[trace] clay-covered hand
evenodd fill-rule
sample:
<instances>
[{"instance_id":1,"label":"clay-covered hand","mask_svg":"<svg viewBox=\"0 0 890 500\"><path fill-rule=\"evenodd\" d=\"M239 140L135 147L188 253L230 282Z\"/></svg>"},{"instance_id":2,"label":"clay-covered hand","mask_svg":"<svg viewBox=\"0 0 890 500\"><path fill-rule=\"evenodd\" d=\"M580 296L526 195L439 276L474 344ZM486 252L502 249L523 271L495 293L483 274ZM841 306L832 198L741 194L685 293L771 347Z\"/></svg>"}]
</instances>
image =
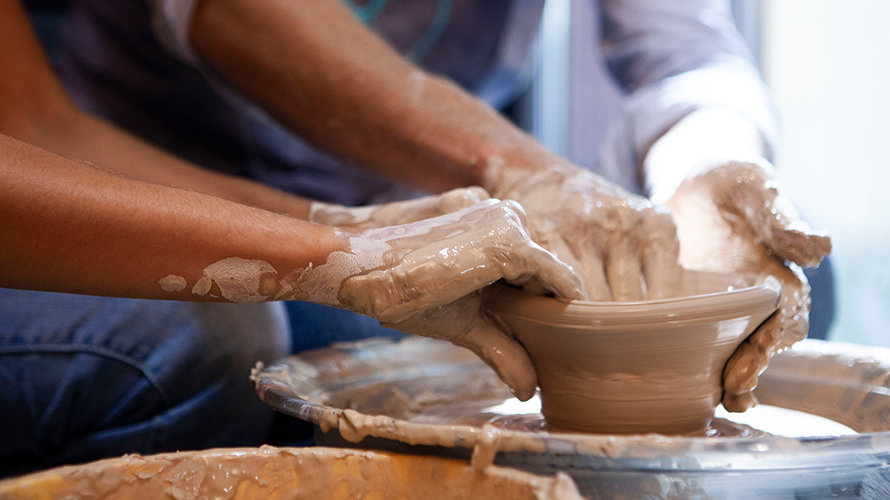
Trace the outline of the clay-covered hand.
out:
<instances>
[{"instance_id":1,"label":"clay-covered hand","mask_svg":"<svg viewBox=\"0 0 890 500\"><path fill-rule=\"evenodd\" d=\"M567 163L531 172L494 163L491 168L493 172L493 194L498 197L517 200L527 212L532 239L573 267L581 276L587 293L591 300L633 301L677 296L683 293L683 270L678 263L679 250L675 227L667 210L641 197L634 195L582 168Z\"/></svg>"},{"instance_id":2,"label":"clay-covered hand","mask_svg":"<svg viewBox=\"0 0 890 500\"><path fill-rule=\"evenodd\" d=\"M453 212L490 198L490 196L482 187L459 188L440 194L410 200L356 207L348 207L341 205L315 201L311 203L308 220L327 225L357 228L375 228L405 224Z\"/></svg>"},{"instance_id":3,"label":"clay-covered hand","mask_svg":"<svg viewBox=\"0 0 890 500\"><path fill-rule=\"evenodd\" d=\"M583 298L580 281L571 268L532 241L527 230L524 212L516 202L488 199L451 213L398 226L343 231L347 251L331 253L325 264L306 270L297 281L301 293L296 298L348 309L378 319L383 325L412 334L443 339L472 350L494 369L520 399L528 399L535 393L536 378L531 362L523 348L510 336L498 329L484 311L479 290L501 278L515 284L535 283L559 296L576 299Z\"/></svg>"},{"instance_id":4,"label":"clay-covered hand","mask_svg":"<svg viewBox=\"0 0 890 500\"><path fill-rule=\"evenodd\" d=\"M764 160L756 162L732 162L710 169L684 180L667 203L673 214L681 244L681 263L688 269L776 276L783 286L778 311L764 322L735 352L725 367L723 404L728 411L741 412L755 405L756 401L752 393L759 377L774 354L805 338L808 331L809 286L800 266L817 266L830 251L832 242L824 232L815 231L801 219L777 183L775 170L769 162Z\"/></svg>"}]
</instances>

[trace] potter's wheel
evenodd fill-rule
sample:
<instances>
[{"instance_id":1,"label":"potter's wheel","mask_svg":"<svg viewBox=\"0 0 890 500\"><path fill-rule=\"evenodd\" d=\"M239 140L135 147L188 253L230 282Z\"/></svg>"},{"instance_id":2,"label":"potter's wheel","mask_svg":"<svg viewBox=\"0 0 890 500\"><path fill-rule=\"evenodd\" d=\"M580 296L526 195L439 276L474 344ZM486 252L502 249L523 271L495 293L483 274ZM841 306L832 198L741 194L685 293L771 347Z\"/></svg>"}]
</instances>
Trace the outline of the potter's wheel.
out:
<instances>
[{"instance_id":1,"label":"potter's wheel","mask_svg":"<svg viewBox=\"0 0 890 500\"><path fill-rule=\"evenodd\" d=\"M548 432L532 406L516 406L506 387L472 353L443 342L411 337L401 342L375 341L342 345L301 354L254 372L257 392L265 402L285 413L316 424L318 444L467 457L474 452L481 461L497 452L494 462L538 473L568 472L588 498L759 498L782 499L837 498L890 498L890 350L808 340L775 358L762 378L756 394L763 405L804 412L766 414L766 420L799 429L812 423L813 437L766 436L764 421L750 423L750 427L726 421L714 425L716 434L730 437L605 436ZM833 423L849 426L856 434Z\"/></svg>"}]
</instances>

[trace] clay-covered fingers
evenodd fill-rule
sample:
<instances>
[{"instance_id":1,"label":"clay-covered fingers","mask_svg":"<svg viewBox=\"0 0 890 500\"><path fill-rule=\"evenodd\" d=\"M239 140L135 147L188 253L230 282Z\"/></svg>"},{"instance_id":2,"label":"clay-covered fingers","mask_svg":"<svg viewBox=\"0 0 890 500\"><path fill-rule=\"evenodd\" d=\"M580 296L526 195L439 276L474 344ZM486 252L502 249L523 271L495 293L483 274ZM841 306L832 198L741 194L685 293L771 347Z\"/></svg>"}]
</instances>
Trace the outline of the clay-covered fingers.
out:
<instances>
[{"instance_id":1,"label":"clay-covered fingers","mask_svg":"<svg viewBox=\"0 0 890 500\"><path fill-rule=\"evenodd\" d=\"M590 244L589 246L575 245L582 247L574 253L579 256L573 264L578 271L583 281L584 289L590 301L612 301L612 295L601 254L594 250L594 245Z\"/></svg>"},{"instance_id":2,"label":"clay-covered fingers","mask_svg":"<svg viewBox=\"0 0 890 500\"><path fill-rule=\"evenodd\" d=\"M755 406L757 402L753 392L757 386L759 377L767 367L773 356L778 352L779 339L782 335L782 318L776 313L759 326L757 330L737 348L725 366L724 371L724 381L723 406L728 412L743 412Z\"/></svg>"},{"instance_id":3,"label":"clay-covered fingers","mask_svg":"<svg viewBox=\"0 0 890 500\"><path fill-rule=\"evenodd\" d=\"M370 221L374 225L366 225L366 227L378 227L402 225L455 212L491 198L489 193L480 187L467 187L454 189L444 193L409 200L377 205L377 209L373 212Z\"/></svg>"},{"instance_id":4,"label":"clay-covered fingers","mask_svg":"<svg viewBox=\"0 0 890 500\"><path fill-rule=\"evenodd\" d=\"M498 249L494 251L493 259L502 263L502 271L498 279L503 278L510 283L521 285L533 280L540 287L552 293L556 296L569 299L584 300L588 298L584 290L582 281L572 268L561 261L553 254L533 242L524 231L523 236L517 236L507 251L509 256L502 254L503 249Z\"/></svg>"},{"instance_id":5,"label":"clay-covered fingers","mask_svg":"<svg viewBox=\"0 0 890 500\"><path fill-rule=\"evenodd\" d=\"M763 219L760 223L749 221L752 226L764 229L758 236L765 246L778 257L804 267L816 267L831 251L831 240L825 231L816 230L797 216L796 211L790 210L791 206L783 196L777 194L775 198L766 200L763 205L772 205L772 209L759 212L759 216ZM770 194L777 191L769 190Z\"/></svg>"},{"instance_id":6,"label":"clay-covered fingers","mask_svg":"<svg viewBox=\"0 0 890 500\"><path fill-rule=\"evenodd\" d=\"M606 264L608 281L613 301L635 301L667 298L681 295L684 291L685 282L683 269L678 262L679 248L675 227L669 214L659 209L647 208L639 212L637 222L633 229L612 241Z\"/></svg>"},{"instance_id":7,"label":"clay-covered fingers","mask_svg":"<svg viewBox=\"0 0 890 500\"><path fill-rule=\"evenodd\" d=\"M635 230L621 234L610 243L605 264L606 274L613 301L623 302L643 300L644 296L642 280L641 249L640 235Z\"/></svg>"},{"instance_id":8,"label":"clay-covered fingers","mask_svg":"<svg viewBox=\"0 0 890 500\"><path fill-rule=\"evenodd\" d=\"M567 227L563 230L570 238L572 234L584 234L588 248L576 248L580 258L585 264L586 274L596 280L600 279L595 267L599 262L603 269L602 273L606 281L610 299L616 301L640 301L643 297L641 254L641 236L640 232L641 206L627 198L612 196L604 196L600 199L592 198L590 192L582 192L575 196L569 208L577 213L571 220L579 227Z\"/></svg>"},{"instance_id":9,"label":"clay-covered fingers","mask_svg":"<svg viewBox=\"0 0 890 500\"><path fill-rule=\"evenodd\" d=\"M472 293L450 304L416 312L404 319L393 323L381 322L384 326L411 334L440 339L448 341L471 350L494 370L520 400L526 401L534 395L537 384L537 378L530 358L519 343L496 327L484 313L479 293Z\"/></svg>"},{"instance_id":10,"label":"clay-covered fingers","mask_svg":"<svg viewBox=\"0 0 890 500\"><path fill-rule=\"evenodd\" d=\"M465 188L458 188L438 195L438 215L455 212L492 197L484 188L477 186L472 186Z\"/></svg>"},{"instance_id":11,"label":"clay-covered fingers","mask_svg":"<svg viewBox=\"0 0 890 500\"><path fill-rule=\"evenodd\" d=\"M521 169L500 168L497 176L503 186L495 186L492 191L497 195L519 201L527 212L534 241L571 265L582 279L585 291L591 301L636 301L679 294L683 283L682 270L677 260L679 254L675 227L668 212L646 199L631 193L582 168L568 164L558 164L531 172Z\"/></svg>"},{"instance_id":12,"label":"clay-covered fingers","mask_svg":"<svg viewBox=\"0 0 890 500\"><path fill-rule=\"evenodd\" d=\"M313 202L310 207L309 220L313 222L344 227L363 228L376 228L406 224L454 212L491 198L489 193L481 187L459 188L440 194L402 201L356 207L351 207L321 202Z\"/></svg>"},{"instance_id":13,"label":"clay-covered fingers","mask_svg":"<svg viewBox=\"0 0 890 500\"><path fill-rule=\"evenodd\" d=\"M774 168L764 161L759 163L749 162L731 162L705 175L721 177L720 189L715 195L718 206L727 213L744 219L758 240L771 252L781 259L790 261L804 267L816 267L831 250L831 241L826 232L815 230L801 218L791 202L785 195L777 180Z\"/></svg>"},{"instance_id":14,"label":"clay-covered fingers","mask_svg":"<svg viewBox=\"0 0 890 500\"><path fill-rule=\"evenodd\" d=\"M730 412L743 412L757 404L752 392L756 387L759 376L766 368L774 352L782 322L776 314L769 318L744 342L737 348L724 368L724 387L723 404L725 409Z\"/></svg>"},{"instance_id":15,"label":"clay-covered fingers","mask_svg":"<svg viewBox=\"0 0 890 500\"><path fill-rule=\"evenodd\" d=\"M604 262L604 247L597 237L598 230L588 221L580 222L583 216L571 211L566 211L555 218L560 224L558 231L534 231L534 239L564 262L572 267L581 280L587 300L596 301L610 301L612 297L605 271ZM540 223L542 216L533 221Z\"/></svg>"},{"instance_id":16,"label":"clay-covered fingers","mask_svg":"<svg viewBox=\"0 0 890 500\"><path fill-rule=\"evenodd\" d=\"M678 264L679 250L676 228L670 215L665 209L638 200L633 205L620 200L609 207L570 219L576 226L563 229L573 256L572 264L583 278L586 290L591 300L636 301L672 297L682 293L684 280L682 267Z\"/></svg>"},{"instance_id":17,"label":"clay-covered fingers","mask_svg":"<svg viewBox=\"0 0 890 500\"><path fill-rule=\"evenodd\" d=\"M745 392L738 394L724 392L722 403L725 409L729 412L741 413L757 405L757 400L752 392Z\"/></svg>"},{"instance_id":18,"label":"clay-covered fingers","mask_svg":"<svg viewBox=\"0 0 890 500\"><path fill-rule=\"evenodd\" d=\"M757 404L752 392L756 388L759 377L766 368L774 355L806 337L809 326L810 287L801 268L793 263L785 266L776 261L767 269L767 285L782 289L777 310L746 339L736 350L724 368L724 407L731 412L743 412Z\"/></svg>"},{"instance_id":19,"label":"clay-covered fingers","mask_svg":"<svg viewBox=\"0 0 890 500\"><path fill-rule=\"evenodd\" d=\"M340 288L339 298L347 308L389 322L396 322L416 312L451 303L502 278L520 284L533 279L543 287L562 297L583 298L580 281L571 268L558 260L555 256L531 241L521 207L513 201L487 200L447 215L412 224L365 232L364 236L370 243L356 245L357 249L383 250L383 258L371 256L359 260L378 261L373 267L348 278Z\"/></svg>"},{"instance_id":20,"label":"clay-covered fingers","mask_svg":"<svg viewBox=\"0 0 890 500\"><path fill-rule=\"evenodd\" d=\"M559 297L574 299L586 299L581 280L571 267L559 260L556 256L533 241L528 230L525 212L517 202L510 200L503 200L497 204L489 214L479 220L469 233L474 235L472 249L467 250L476 254L476 265L465 270L460 274L470 277L478 275L477 282L489 284L502 278L514 284L523 284L533 279L539 285Z\"/></svg>"},{"instance_id":21,"label":"clay-covered fingers","mask_svg":"<svg viewBox=\"0 0 890 500\"><path fill-rule=\"evenodd\" d=\"M646 298L652 300L680 296L685 294L685 271L679 263L680 247L675 224L669 212L661 207L653 207L644 213L642 219L642 228L644 241L641 258L643 273L646 284Z\"/></svg>"}]
</instances>

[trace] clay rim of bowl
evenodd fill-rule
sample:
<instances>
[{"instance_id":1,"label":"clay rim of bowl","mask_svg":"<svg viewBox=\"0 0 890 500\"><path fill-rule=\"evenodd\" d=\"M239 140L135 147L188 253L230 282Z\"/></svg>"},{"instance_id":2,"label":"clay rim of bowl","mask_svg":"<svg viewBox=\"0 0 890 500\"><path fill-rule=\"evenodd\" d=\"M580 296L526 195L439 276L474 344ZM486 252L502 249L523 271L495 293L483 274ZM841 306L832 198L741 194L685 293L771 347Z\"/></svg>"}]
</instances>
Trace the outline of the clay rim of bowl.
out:
<instances>
[{"instance_id":1,"label":"clay rim of bowl","mask_svg":"<svg viewBox=\"0 0 890 500\"><path fill-rule=\"evenodd\" d=\"M708 322L749 316L764 310L776 310L781 291L778 280L771 276L761 277L742 275L686 271L690 284L700 286L707 281L707 285L718 286L724 290L672 298L629 302L582 301L527 294L515 287L500 283L485 291L485 303L494 314L506 314L536 323L557 324L566 328L590 328L594 326L605 326L631 329L640 325L688 322Z\"/></svg>"}]
</instances>

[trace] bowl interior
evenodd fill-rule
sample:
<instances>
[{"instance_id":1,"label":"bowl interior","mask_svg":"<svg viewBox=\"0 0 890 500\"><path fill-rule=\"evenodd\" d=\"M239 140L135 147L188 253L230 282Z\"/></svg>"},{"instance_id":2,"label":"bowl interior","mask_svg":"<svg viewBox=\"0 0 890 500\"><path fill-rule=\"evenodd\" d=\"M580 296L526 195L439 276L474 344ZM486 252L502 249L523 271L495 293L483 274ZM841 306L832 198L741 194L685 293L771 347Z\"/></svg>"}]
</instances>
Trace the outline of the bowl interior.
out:
<instances>
[{"instance_id":1,"label":"bowl interior","mask_svg":"<svg viewBox=\"0 0 890 500\"><path fill-rule=\"evenodd\" d=\"M666 323L682 321L713 322L723 319L729 319L765 310L775 310L780 292L780 286L775 278L693 271L685 271L688 295L673 298L633 302L614 302L580 301L527 294L517 288L501 284L490 287L485 292L486 305L497 315L509 315L549 324L557 323L566 328L596 329L601 327L634 330L651 323L662 325Z\"/></svg>"}]
</instances>

